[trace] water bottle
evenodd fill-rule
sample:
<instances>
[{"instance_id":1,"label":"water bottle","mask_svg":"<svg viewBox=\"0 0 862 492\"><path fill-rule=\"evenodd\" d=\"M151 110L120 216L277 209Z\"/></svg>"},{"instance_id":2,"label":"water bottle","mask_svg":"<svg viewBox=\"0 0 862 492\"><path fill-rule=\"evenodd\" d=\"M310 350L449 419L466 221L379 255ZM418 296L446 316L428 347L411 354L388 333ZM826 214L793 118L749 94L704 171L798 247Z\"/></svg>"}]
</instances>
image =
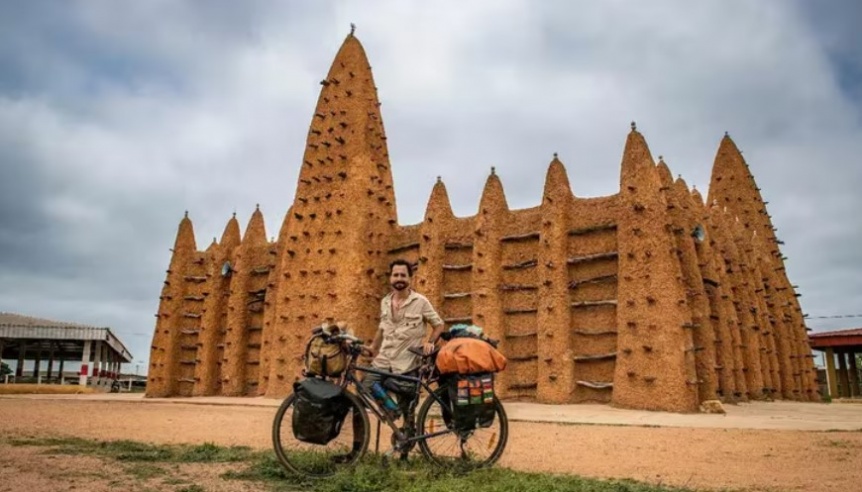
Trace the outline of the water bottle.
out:
<instances>
[{"instance_id":1,"label":"water bottle","mask_svg":"<svg viewBox=\"0 0 862 492\"><path fill-rule=\"evenodd\" d=\"M395 413L399 407L397 405L391 397L385 390L379 382L374 382L371 389L374 397L383 404L384 408L391 412Z\"/></svg>"}]
</instances>

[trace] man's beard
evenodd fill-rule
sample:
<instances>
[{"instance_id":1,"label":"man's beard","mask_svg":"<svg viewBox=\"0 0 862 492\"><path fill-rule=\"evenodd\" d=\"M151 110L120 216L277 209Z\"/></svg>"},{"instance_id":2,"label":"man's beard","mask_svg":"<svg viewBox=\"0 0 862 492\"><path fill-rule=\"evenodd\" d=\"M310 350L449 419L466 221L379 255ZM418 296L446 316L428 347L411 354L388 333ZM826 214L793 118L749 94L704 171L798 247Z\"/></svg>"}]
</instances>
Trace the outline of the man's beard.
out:
<instances>
[{"instance_id":1,"label":"man's beard","mask_svg":"<svg viewBox=\"0 0 862 492\"><path fill-rule=\"evenodd\" d=\"M396 290L401 291L407 288L408 286L407 282L401 281L397 281L393 283L392 282L392 287Z\"/></svg>"}]
</instances>

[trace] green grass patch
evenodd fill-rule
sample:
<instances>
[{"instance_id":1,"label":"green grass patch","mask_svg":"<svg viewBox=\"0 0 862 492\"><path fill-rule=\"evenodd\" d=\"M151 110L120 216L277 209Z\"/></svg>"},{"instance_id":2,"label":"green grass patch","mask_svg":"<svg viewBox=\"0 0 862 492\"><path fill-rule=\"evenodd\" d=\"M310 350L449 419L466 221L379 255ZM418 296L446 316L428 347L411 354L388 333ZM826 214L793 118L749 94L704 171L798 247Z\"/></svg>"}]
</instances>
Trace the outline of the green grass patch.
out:
<instances>
[{"instance_id":1,"label":"green grass patch","mask_svg":"<svg viewBox=\"0 0 862 492\"><path fill-rule=\"evenodd\" d=\"M251 447L239 446L222 447L211 443L196 445L158 445L126 440L106 441L89 440L77 438L48 438L42 437L28 438L7 439L12 446L42 446L50 448L46 451L53 454L91 455L107 457L126 462L153 462L198 463L233 462L246 461L252 457L253 453Z\"/></svg>"},{"instance_id":2,"label":"green grass patch","mask_svg":"<svg viewBox=\"0 0 862 492\"><path fill-rule=\"evenodd\" d=\"M407 463L395 462L385 467L379 457L369 455L355 468L342 471L331 477L318 480L303 479L285 471L272 453L262 453L253 460L245 470L224 472L222 478L269 482L274 490L305 490L317 492L377 492L398 490L404 492L590 492L691 492L691 489L677 488L648 484L627 480L606 480L590 479L569 475L563 475L519 472L499 467L472 471L447 470L432 465L419 458L411 458Z\"/></svg>"},{"instance_id":3,"label":"green grass patch","mask_svg":"<svg viewBox=\"0 0 862 492\"><path fill-rule=\"evenodd\" d=\"M354 468L339 471L334 476L319 480L307 479L288 473L280 464L272 451L255 451L245 447L224 447L209 443L198 445L156 445L131 441L93 441L75 438L40 438L9 438L4 441L14 446L43 446L53 453L94 455L127 463L125 470L128 475L144 480L159 477L165 485L184 485L176 491L199 492L203 490L199 485L177 480L174 469L181 463L241 462L246 466L240 470L223 472L220 477L226 480L242 480L261 483L276 491L341 492L377 492L398 490L404 492L664 492L694 492L690 489L648 484L629 480L598 480L569 475L519 472L499 467L473 471L461 471L437 467L416 456L405 462L392 461L387 467L379 456L369 454Z\"/></svg>"},{"instance_id":4,"label":"green grass patch","mask_svg":"<svg viewBox=\"0 0 862 492\"><path fill-rule=\"evenodd\" d=\"M177 489L177 492L206 492L206 490L201 486L195 484L191 485L190 485Z\"/></svg>"},{"instance_id":5,"label":"green grass patch","mask_svg":"<svg viewBox=\"0 0 862 492\"><path fill-rule=\"evenodd\" d=\"M169 472L161 467L147 463L137 463L125 468L126 473L138 479L144 480L165 475Z\"/></svg>"}]
</instances>

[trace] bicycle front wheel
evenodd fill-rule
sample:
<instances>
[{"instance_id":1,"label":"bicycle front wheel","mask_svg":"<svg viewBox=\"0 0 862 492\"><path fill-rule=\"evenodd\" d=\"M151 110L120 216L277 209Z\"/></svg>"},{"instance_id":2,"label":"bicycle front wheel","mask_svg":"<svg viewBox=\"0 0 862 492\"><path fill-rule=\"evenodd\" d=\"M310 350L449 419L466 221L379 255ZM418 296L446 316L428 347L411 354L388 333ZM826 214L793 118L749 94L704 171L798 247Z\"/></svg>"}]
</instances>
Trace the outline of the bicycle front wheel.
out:
<instances>
[{"instance_id":1,"label":"bicycle front wheel","mask_svg":"<svg viewBox=\"0 0 862 492\"><path fill-rule=\"evenodd\" d=\"M501 403L495 396L495 420L489 427L478 427L469 431L459 431L455 429L452 422L448 396L446 389L442 388L434 392L446 405L446 409L433 397L427 397L421 406L417 419L417 435L440 434L435 436L419 440L419 446L423 455L436 465L472 469L492 466L502 455L508 440L508 418Z\"/></svg>"},{"instance_id":2,"label":"bicycle front wheel","mask_svg":"<svg viewBox=\"0 0 862 492\"><path fill-rule=\"evenodd\" d=\"M289 395L282 403L275 416L272 429L272 440L277 457L282 466L290 472L311 478L320 478L333 475L341 468L353 466L366 452L370 438L370 426L367 414L359 400L352 394L345 391L344 395L349 402L350 408L344 420L339 435L325 444L314 444L298 440L293 431L292 421L296 400L296 394Z\"/></svg>"}]
</instances>

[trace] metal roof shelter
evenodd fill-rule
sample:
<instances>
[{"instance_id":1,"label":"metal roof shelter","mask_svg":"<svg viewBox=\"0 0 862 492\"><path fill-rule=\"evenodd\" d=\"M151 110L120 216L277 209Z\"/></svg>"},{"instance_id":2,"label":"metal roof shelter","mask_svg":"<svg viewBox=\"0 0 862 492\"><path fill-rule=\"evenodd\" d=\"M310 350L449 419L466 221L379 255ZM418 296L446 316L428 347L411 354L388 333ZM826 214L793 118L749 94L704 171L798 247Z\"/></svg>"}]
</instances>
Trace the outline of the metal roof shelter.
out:
<instances>
[{"instance_id":1,"label":"metal roof shelter","mask_svg":"<svg viewBox=\"0 0 862 492\"><path fill-rule=\"evenodd\" d=\"M16 378L24 377L23 371L24 361L31 360L36 361L32 377L39 379L42 360L48 360L47 379L51 380L54 361L59 361L58 377L62 380L63 366L64 361L81 361L81 367L79 384L86 385L89 377L95 378L95 384L115 378L119 372L120 364L132 362L132 355L116 335L107 327L97 327L66 322L54 321L11 313L0 312L0 359L17 360Z\"/></svg>"},{"instance_id":2,"label":"metal roof shelter","mask_svg":"<svg viewBox=\"0 0 862 492\"><path fill-rule=\"evenodd\" d=\"M812 349L824 352L827 369L827 376L830 395L835 398L840 397L861 397L859 368L857 364L857 355L862 355L862 328L855 328L822 332L809 334L809 344ZM835 361L836 355L838 360L838 368L837 373Z\"/></svg>"}]
</instances>

